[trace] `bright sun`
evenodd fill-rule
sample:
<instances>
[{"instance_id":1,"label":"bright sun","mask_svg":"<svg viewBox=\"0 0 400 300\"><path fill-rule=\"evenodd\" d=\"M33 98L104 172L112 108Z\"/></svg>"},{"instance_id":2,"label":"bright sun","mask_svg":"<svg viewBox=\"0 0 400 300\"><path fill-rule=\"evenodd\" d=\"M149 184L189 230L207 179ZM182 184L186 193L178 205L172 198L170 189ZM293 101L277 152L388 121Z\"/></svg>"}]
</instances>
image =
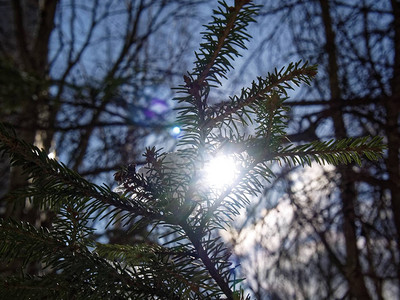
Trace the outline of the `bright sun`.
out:
<instances>
[{"instance_id":1,"label":"bright sun","mask_svg":"<svg viewBox=\"0 0 400 300\"><path fill-rule=\"evenodd\" d=\"M218 189L222 188L227 185L232 184L238 172L235 161L232 157L225 156L223 155L219 155L210 160L205 166L204 173L205 171L205 177L206 183L210 186Z\"/></svg>"}]
</instances>

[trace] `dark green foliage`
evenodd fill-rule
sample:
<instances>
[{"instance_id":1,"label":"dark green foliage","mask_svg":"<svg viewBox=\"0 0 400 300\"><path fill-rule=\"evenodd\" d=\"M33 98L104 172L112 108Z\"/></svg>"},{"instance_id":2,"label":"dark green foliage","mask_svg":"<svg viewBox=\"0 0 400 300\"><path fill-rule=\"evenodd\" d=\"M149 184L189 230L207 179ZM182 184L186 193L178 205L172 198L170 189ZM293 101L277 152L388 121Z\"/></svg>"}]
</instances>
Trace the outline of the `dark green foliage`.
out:
<instances>
[{"instance_id":1,"label":"dark green foliage","mask_svg":"<svg viewBox=\"0 0 400 300\"><path fill-rule=\"evenodd\" d=\"M360 164L361 154L370 159L378 159L383 148L382 140L363 138L323 142L317 141L307 145L287 145L286 130L286 90L303 83L308 84L316 72L316 67L298 61L259 78L239 94L217 104L209 105L208 96L211 89L217 87L232 67L232 59L239 55L238 49L245 49L244 42L249 38L246 27L257 13L258 7L248 1L238 0L232 8L222 1L205 33L193 71L184 77L185 84L178 88L178 119L184 131L176 153L165 153L152 147L145 152L146 166L139 170L132 164L114 175L119 185L116 193L106 186L99 186L89 182L58 161L48 158L45 152L20 140L6 126L0 125L0 151L9 155L14 166L21 166L32 180L30 188L8 195L12 201L24 201L28 198L32 204L44 210L52 210L55 215L50 228L37 228L33 225L13 220L2 220L0 235L0 258L4 264L21 259L25 267L29 263L41 263L41 273L30 276L22 268L21 277L2 278L0 289L3 297L17 299L40 298L63 299L206 299L246 299L238 284L241 280L232 276L234 266L229 260L230 254L218 234L250 199L261 191L265 181L274 176L270 166L276 161L291 164L311 165L311 160L332 164L356 162ZM159 244L148 241L132 244L102 244L93 239L94 224L100 219L108 219L108 226L117 223L127 227L127 235L137 227L160 228ZM221 191L205 185L201 171L209 160L220 152L233 156L241 168L232 183L225 185Z\"/></svg>"},{"instance_id":2,"label":"dark green foliage","mask_svg":"<svg viewBox=\"0 0 400 300\"><path fill-rule=\"evenodd\" d=\"M12 63L3 57L0 60L0 115L3 118L15 114L15 112L22 110L24 107L28 106L32 96L37 92L39 86L44 87L46 84L44 80L40 80L31 74L19 71L16 66L12 65Z\"/></svg>"}]
</instances>

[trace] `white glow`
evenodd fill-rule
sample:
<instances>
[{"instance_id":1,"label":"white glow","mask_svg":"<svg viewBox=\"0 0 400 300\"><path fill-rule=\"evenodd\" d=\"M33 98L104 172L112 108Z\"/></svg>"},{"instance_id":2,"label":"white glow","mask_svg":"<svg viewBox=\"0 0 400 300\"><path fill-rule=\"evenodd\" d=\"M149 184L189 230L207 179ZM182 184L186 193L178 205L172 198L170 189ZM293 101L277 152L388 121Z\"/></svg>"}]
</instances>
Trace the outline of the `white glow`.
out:
<instances>
[{"instance_id":1,"label":"white glow","mask_svg":"<svg viewBox=\"0 0 400 300\"><path fill-rule=\"evenodd\" d=\"M238 171L236 165L235 160L231 157L221 155L211 159L212 160L205 165L204 173L205 171L205 179L207 184L212 187L218 188L222 188L227 185L231 184L235 179Z\"/></svg>"},{"instance_id":2,"label":"white glow","mask_svg":"<svg viewBox=\"0 0 400 300\"><path fill-rule=\"evenodd\" d=\"M175 135L179 135L181 131L181 129L177 126L176 126L172 128L172 134Z\"/></svg>"},{"instance_id":3,"label":"white glow","mask_svg":"<svg viewBox=\"0 0 400 300\"><path fill-rule=\"evenodd\" d=\"M56 157L56 156L55 152L51 152L48 154L48 158L53 159L57 158Z\"/></svg>"}]
</instances>

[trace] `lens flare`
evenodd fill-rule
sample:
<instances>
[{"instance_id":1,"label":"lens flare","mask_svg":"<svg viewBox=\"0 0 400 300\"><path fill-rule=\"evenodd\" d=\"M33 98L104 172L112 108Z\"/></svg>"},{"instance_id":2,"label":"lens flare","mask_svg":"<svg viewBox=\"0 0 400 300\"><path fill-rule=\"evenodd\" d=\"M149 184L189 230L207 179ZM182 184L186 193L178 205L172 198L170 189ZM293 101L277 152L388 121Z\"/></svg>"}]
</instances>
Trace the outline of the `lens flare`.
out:
<instances>
[{"instance_id":1,"label":"lens flare","mask_svg":"<svg viewBox=\"0 0 400 300\"><path fill-rule=\"evenodd\" d=\"M173 127L171 131L172 133L172 135L177 136L181 133L181 131L180 127L176 126L174 127Z\"/></svg>"}]
</instances>

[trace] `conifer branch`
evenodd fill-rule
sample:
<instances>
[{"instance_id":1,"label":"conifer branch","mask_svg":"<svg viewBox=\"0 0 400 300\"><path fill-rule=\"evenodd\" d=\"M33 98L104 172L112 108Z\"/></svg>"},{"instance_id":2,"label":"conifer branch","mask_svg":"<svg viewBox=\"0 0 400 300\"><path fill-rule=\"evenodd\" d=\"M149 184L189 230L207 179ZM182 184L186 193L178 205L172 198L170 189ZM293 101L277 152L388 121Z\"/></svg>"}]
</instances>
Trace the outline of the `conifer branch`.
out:
<instances>
[{"instance_id":1,"label":"conifer branch","mask_svg":"<svg viewBox=\"0 0 400 300\"><path fill-rule=\"evenodd\" d=\"M237 113L240 110L250 106L258 100L264 99L268 102L269 97L267 94L274 91L286 94L286 89L294 89L288 84L291 82L298 86L300 82L309 83L312 78L316 75L316 66L309 66L307 62L300 67L301 61L300 61L295 64L290 64L282 75L284 68L279 71L275 70L275 74L268 74L265 79L259 78L257 83L253 81L251 88L243 89L241 95L233 97L230 101L220 103L216 107L216 116L209 118L207 122L204 125L205 128L212 128L233 114Z\"/></svg>"},{"instance_id":2,"label":"conifer branch","mask_svg":"<svg viewBox=\"0 0 400 300\"><path fill-rule=\"evenodd\" d=\"M147 208L135 201L125 201L128 199L122 197L105 186L102 187L89 182L83 178L77 173L55 160L48 157L46 152L37 148L36 146L30 145L19 139L0 122L0 153L6 153L10 156L12 165L21 166L33 181L33 186L37 185L37 189L32 187L21 196L33 196L40 197L40 192L44 187L49 192L54 192L51 196L55 200L46 208L51 209L59 202L69 200L73 204L75 201L75 197L85 197L88 211L93 213L97 210L106 208L105 205L112 205L120 211L130 212L134 216L142 216L150 220L162 220L163 216L158 212ZM48 195L42 199L48 201ZM45 202L40 206L46 206ZM94 199L98 201L89 201Z\"/></svg>"},{"instance_id":3,"label":"conifer branch","mask_svg":"<svg viewBox=\"0 0 400 300\"><path fill-rule=\"evenodd\" d=\"M377 137L371 138L365 137L352 139L352 138L341 139L343 140L318 141L308 144L297 146L288 146L279 151L267 154L272 159L282 160L289 165L306 165L311 166L312 160L313 160L322 165L326 163L334 165L343 164L354 162L361 166L361 157L362 155L366 156L369 160L374 161L378 160L381 156L382 152L386 147L383 143L383 137Z\"/></svg>"},{"instance_id":4,"label":"conifer branch","mask_svg":"<svg viewBox=\"0 0 400 300\"><path fill-rule=\"evenodd\" d=\"M21 166L33 181L25 191L15 192L11 196L34 199L42 209L52 209L56 214L51 230L9 220L0 222L0 258L7 262L22 258L26 262L44 262L53 272L56 287L49 276L6 280L2 286L7 287L10 295L19 295L18 286L29 296L52 297L57 293L68 299L72 289L81 298L105 298L114 297L138 299L161 298L174 299L209 299L224 296L229 300L244 299L243 290L231 291L239 280L232 280L230 255L216 231L224 227L249 201L250 197L260 195L265 183L275 176L270 167L274 162L298 165L311 165L312 159L321 164L360 163L363 155L372 160L379 159L384 148L381 138L360 138L314 142L303 145L286 145L287 109L284 105L288 90L303 83L308 84L316 74L316 67L300 61L253 81L250 87L242 89L240 94L214 106L208 104L210 89L216 87L232 67L231 61L240 54L237 48L246 49L245 42L250 36L245 30L260 8L247 0L237 0L232 8L223 1L203 34L205 40L196 56L195 68L184 78L185 84L177 90L184 96L174 98L181 105L178 109L178 120L183 130L175 153L163 153L153 147L146 150L146 165L138 171L133 163L114 175L119 185L116 193L106 186L99 186L89 182L63 164L49 158L45 152L18 139L12 131L0 123L0 153L9 154L12 166ZM157 226L162 233L158 235L161 245L149 243L128 245L95 243L91 238L94 229L89 221L107 217L108 225L123 219L129 230L138 227ZM217 192L210 187L199 186L201 171L208 157L218 152L224 152L227 148L226 152L240 162L240 169L233 182ZM250 123L255 124L254 135L242 133ZM34 289L36 281L45 289L42 294ZM74 282L73 286L67 286L69 281Z\"/></svg>"},{"instance_id":5,"label":"conifer branch","mask_svg":"<svg viewBox=\"0 0 400 300\"><path fill-rule=\"evenodd\" d=\"M225 43L225 41L235 25L237 17L242 8L246 4L250 1L246 1L240 0L242 1L235 1L234 7L227 7L230 12L227 17L227 22L219 36L214 50L212 51L212 55L209 59L208 62L202 70L195 82L199 86L201 86L206 78L210 75L210 71L215 65L215 61L220 54L221 50Z\"/></svg>"},{"instance_id":6,"label":"conifer branch","mask_svg":"<svg viewBox=\"0 0 400 300\"><path fill-rule=\"evenodd\" d=\"M192 243L197 252L198 257L202 260L207 270L218 285L221 289L221 290L229 300L233 299L233 294L226 280L222 276L216 268L215 263L211 260L206 251L203 247L200 238L199 240L199 235L194 232L190 226L186 223L180 223L183 229Z\"/></svg>"},{"instance_id":7,"label":"conifer branch","mask_svg":"<svg viewBox=\"0 0 400 300\"><path fill-rule=\"evenodd\" d=\"M265 148L256 150L257 156L251 156L248 165L242 169L238 175L236 180L227 187L224 190L214 202L202 219L200 228L206 228L208 223L215 217L224 201L232 194L240 194L244 186L251 187L248 192L255 195L259 193L263 184L253 175L257 175L267 180L275 176L271 169L266 165L275 161L287 163L289 166L294 165L311 166L313 160L320 164L325 164L338 165L342 163L347 164L353 162L361 165L361 156L363 155L371 161L375 161L379 159L385 146L382 137L373 137L375 138L364 137L360 138L348 138L340 140L320 141L298 146L291 145L287 146L276 152L270 150L266 144ZM227 202L227 206L235 205L236 201L231 199ZM243 206L250 202L246 197L242 197ZM224 207L225 210L229 210L229 207ZM242 147L242 152L246 149Z\"/></svg>"}]
</instances>

